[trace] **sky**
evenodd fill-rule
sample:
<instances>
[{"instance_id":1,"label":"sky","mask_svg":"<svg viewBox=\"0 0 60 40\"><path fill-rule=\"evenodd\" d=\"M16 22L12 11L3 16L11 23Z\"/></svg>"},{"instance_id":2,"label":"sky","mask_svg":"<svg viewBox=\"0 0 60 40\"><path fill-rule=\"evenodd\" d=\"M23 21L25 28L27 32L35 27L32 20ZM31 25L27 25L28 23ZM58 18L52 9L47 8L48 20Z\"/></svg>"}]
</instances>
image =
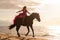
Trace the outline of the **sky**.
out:
<instances>
[{"instance_id":1,"label":"sky","mask_svg":"<svg viewBox=\"0 0 60 40\"><path fill-rule=\"evenodd\" d=\"M40 15L42 21L41 22L42 26L44 22L44 25L57 25L55 24L60 25L60 21L59 23L60 17L60 1L58 0L8 0L10 1L6 0L0 0L0 17L1 15L0 19L3 20L7 20L11 22L16 15L17 15L16 11L19 10L21 10L24 5L26 5L28 10L30 13L34 12L38 12ZM21 4L21 2L22 2L22 3ZM12 15L12 16L11 17L11 15Z\"/></svg>"},{"instance_id":2,"label":"sky","mask_svg":"<svg viewBox=\"0 0 60 40\"><path fill-rule=\"evenodd\" d=\"M0 15L1 17L0 18L1 20L9 20L10 21L11 19L13 19L14 16L15 16L17 13L16 13L17 10L21 10L22 8L25 5L27 6L28 9L32 13L32 12L37 12L40 13L41 18L42 22L46 22L47 24L51 23L53 21L55 22L55 21L59 21L60 20L59 18L60 18L60 1L59 0L9 0L9 1L8 0L0 0ZM60 23L57 22L57 24L60 24ZM10 16L12 14L12 16ZM51 22L50 22L51 19ZM56 20L54 21L54 20ZM22 2L22 3L21 3ZM53 24L52 24L53 25Z\"/></svg>"}]
</instances>

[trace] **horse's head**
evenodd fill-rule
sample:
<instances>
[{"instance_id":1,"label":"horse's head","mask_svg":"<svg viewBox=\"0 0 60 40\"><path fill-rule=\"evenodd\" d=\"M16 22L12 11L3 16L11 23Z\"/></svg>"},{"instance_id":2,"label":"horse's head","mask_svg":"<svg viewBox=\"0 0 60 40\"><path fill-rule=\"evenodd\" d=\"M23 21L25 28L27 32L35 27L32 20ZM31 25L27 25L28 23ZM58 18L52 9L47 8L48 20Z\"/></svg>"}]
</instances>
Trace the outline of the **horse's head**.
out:
<instances>
[{"instance_id":1,"label":"horse's head","mask_svg":"<svg viewBox=\"0 0 60 40\"><path fill-rule=\"evenodd\" d=\"M32 16L38 20L40 23L41 19L40 21L40 17L39 13L32 13Z\"/></svg>"}]
</instances>

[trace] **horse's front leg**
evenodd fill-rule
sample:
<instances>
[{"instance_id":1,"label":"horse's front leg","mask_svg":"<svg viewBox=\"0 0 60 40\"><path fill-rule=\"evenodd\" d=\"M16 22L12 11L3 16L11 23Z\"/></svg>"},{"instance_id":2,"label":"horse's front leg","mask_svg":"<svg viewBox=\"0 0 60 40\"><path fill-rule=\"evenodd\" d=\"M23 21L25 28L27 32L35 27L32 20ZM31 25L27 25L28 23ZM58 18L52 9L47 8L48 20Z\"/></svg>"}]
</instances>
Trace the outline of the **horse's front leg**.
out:
<instances>
[{"instance_id":1,"label":"horse's front leg","mask_svg":"<svg viewBox=\"0 0 60 40\"><path fill-rule=\"evenodd\" d=\"M20 35L18 31L19 31L20 26L16 26L16 29L18 37L20 37Z\"/></svg>"},{"instance_id":2,"label":"horse's front leg","mask_svg":"<svg viewBox=\"0 0 60 40\"><path fill-rule=\"evenodd\" d=\"M34 36L34 31L32 25L30 26L33 34L33 38Z\"/></svg>"},{"instance_id":3,"label":"horse's front leg","mask_svg":"<svg viewBox=\"0 0 60 40\"><path fill-rule=\"evenodd\" d=\"M27 34L24 35L27 36L29 34L30 30L29 31L29 26L27 26L28 31Z\"/></svg>"}]
</instances>

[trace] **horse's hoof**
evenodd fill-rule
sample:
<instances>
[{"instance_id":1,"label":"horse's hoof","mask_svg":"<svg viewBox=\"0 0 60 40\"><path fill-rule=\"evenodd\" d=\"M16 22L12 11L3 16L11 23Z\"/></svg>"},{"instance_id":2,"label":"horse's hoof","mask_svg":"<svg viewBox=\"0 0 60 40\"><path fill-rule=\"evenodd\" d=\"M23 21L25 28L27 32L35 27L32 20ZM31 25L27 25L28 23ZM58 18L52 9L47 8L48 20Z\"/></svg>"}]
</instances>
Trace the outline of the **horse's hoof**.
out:
<instances>
[{"instance_id":1,"label":"horse's hoof","mask_svg":"<svg viewBox=\"0 0 60 40\"><path fill-rule=\"evenodd\" d=\"M27 36L27 34L24 35Z\"/></svg>"},{"instance_id":2,"label":"horse's hoof","mask_svg":"<svg viewBox=\"0 0 60 40\"><path fill-rule=\"evenodd\" d=\"M33 37L35 37L34 35Z\"/></svg>"},{"instance_id":3,"label":"horse's hoof","mask_svg":"<svg viewBox=\"0 0 60 40\"><path fill-rule=\"evenodd\" d=\"M19 33L18 36L19 37L20 37Z\"/></svg>"},{"instance_id":4,"label":"horse's hoof","mask_svg":"<svg viewBox=\"0 0 60 40\"><path fill-rule=\"evenodd\" d=\"M20 37L20 35L17 36Z\"/></svg>"}]
</instances>

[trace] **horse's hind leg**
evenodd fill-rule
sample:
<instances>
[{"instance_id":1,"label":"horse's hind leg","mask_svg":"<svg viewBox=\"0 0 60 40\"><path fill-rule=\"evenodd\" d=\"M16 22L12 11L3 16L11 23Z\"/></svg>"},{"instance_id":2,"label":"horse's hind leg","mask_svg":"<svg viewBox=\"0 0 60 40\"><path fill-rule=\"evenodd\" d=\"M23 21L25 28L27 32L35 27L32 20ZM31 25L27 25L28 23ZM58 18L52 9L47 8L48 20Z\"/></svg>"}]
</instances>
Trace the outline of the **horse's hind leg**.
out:
<instances>
[{"instance_id":1,"label":"horse's hind leg","mask_svg":"<svg viewBox=\"0 0 60 40\"><path fill-rule=\"evenodd\" d=\"M17 34L19 38L20 36L20 35L18 31L19 31L20 25L17 25L16 28Z\"/></svg>"},{"instance_id":2,"label":"horse's hind leg","mask_svg":"<svg viewBox=\"0 0 60 40\"><path fill-rule=\"evenodd\" d=\"M31 27L33 34L33 38L34 36L34 31L32 25L29 27Z\"/></svg>"},{"instance_id":3,"label":"horse's hind leg","mask_svg":"<svg viewBox=\"0 0 60 40\"><path fill-rule=\"evenodd\" d=\"M24 35L27 36L29 34L30 30L29 31L29 26L27 26L28 31L27 34Z\"/></svg>"}]
</instances>

